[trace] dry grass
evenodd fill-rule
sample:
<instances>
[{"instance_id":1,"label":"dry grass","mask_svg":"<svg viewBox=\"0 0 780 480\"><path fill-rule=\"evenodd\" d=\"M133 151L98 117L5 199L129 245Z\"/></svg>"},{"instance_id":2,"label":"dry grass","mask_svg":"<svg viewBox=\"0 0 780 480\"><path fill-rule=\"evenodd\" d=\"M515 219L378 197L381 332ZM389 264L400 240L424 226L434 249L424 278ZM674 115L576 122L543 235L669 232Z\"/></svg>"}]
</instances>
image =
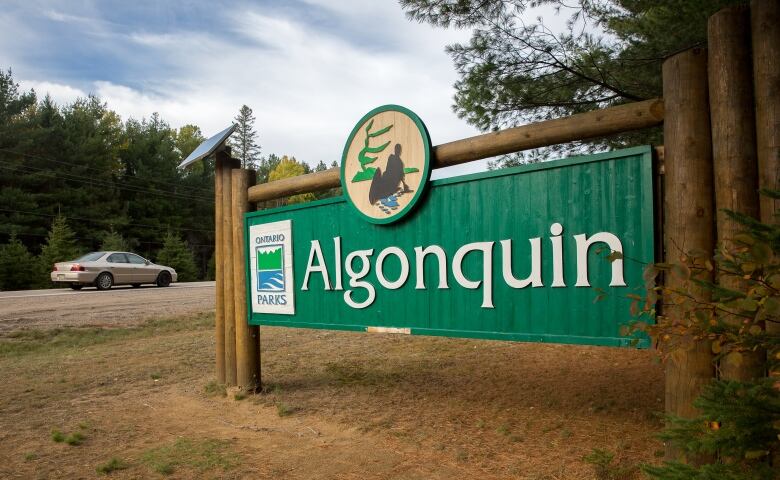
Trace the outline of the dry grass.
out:
<instances>
[{"instance_id":1,"label":"dry grass","mask_svg":"<svg viewBox=\"0 0 780 480\"><path fill-rule=\"evenodd\" d=\"M213 319L210 315L158 320L133 328L16 332L0 339L0 368L5 380L0 395L0 478L95 477L96 469L117 479L172 475L176 478L382 478L452 478L593 479L619 473L621 478L638 478L634 467L641 462L654 462L661 445L652 437L661 425L654 413L662 409L662 374L648 352L613 349L271 328L261 329L264 391L238 402L213 380ZM66 436L76 432L84 438L76 447L50 440L54 429ZM112 458L121 459L121 469L109 466Z\"/></svg>"}]
</instances>

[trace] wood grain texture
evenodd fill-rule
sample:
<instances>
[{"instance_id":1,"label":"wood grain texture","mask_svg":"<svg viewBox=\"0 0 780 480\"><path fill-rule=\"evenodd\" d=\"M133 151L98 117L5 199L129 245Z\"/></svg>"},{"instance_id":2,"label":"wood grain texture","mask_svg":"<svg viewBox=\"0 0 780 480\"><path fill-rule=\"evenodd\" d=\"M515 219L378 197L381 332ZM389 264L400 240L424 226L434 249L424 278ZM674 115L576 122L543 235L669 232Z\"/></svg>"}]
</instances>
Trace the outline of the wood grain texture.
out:
<instances>
[{"instance_id":1,"label":"wood grain texture","mask_svg":"<svg viewBox=\"0 0 780 480\"><path fill-rule=\"evenodd\" d=\"M751 17L754 89L756 108L756 126L759 187L765 189L780 190L780 3L776 0L752 0L751 5ZM780 201L760 196L760 217L765 224L779 221L776 215L780 210ZM772 326L780 330L780 324Z\"/></svg>"},{"instance_id":2,"label":"wood grain texture","mask_svg":"<svg viewBox=\"0 0 780 480\"><path fill-rule=\"evenodd\" d=\"M236 337L236 385L244 391L253 392L260 386L260 369L258 345L259 327L248 325L247 316L247 306L245 264L246 249L243 225L243 217L246 212L253 210L253 206L248 202L247 195L248 186L254 185L256 174L253 170L235 169L232 172L232 216L233 230L232 230L234 289L235 333Z\"/></svg>"},{"instance_id":3,"label":"wood grain texture","mask_svg":"<svg viewBox=\"0 0 780 480\"><path fill-rule=\"evenodd\" d=\"M229 159L225 152L217 152L215 156L215 250L214 254L215 264L215 352L216 360L215 365L217 383L225 383L225 358L224 295L223 242L223 227L222 223L223 205L222 191L223 187L222 172Z\"/></svg>"},{"instance_id":4,"label":"wood grain texture","mask_svg":"<svg viewBox=\"0 0 780 480\"><path fill-rule=\"evenodd\" d=\"M345 189L349 194L353 204L364 215L376 219L383 219L389 216L371 202L369 193L374 181L370 180L352 182L362 170L358 156L365 145L366 134L365 129L370 122L372 133L390 127L388 132L370 140L370 147L377 147L389 142L381 153L366 154L377 159L364 167L376 169L373 179L380 179L382 174L388 175L389 156L393 155L400 158L403 163L402 168L415 168L418 172L403 174L404 181L411 191L398 198L399 210L403 209L412 199L414 195L422 186L424 181L425 159L425 142L413 119L401 112L392 109L375 114L360 125L348 148L344 170Z\"/></svg>"},{"instance_id":5,"label":"wood grain texture","mask_svg":"<svg viewBox=\"0 0 780 480\"><path fill-rule=\"evenodd\" d=\"M545 121L464 139L440 145L433 148L432 157L433 168L439 168L509 153L578 140L603 136L660 125L664 120L664 101L660 99L653 99L579 114L559 119ZM254 186L249 189L249 200L254 203L302 193L315 192L340 187L339 168L334 168L322 172L318 172Z\"/></svg>"},{"instance_id":6,"label":"wood grain texture","mask_svg":"<svg viewBox=\"0 0 780 480\"><path fill-rule=\"evenodd\" d=\"M224 293L223 299L224 319L224 330L225 384L231 386L236 385L236 344L235 321L233 261L233 244L232 233L233 229L232 214L232 171L234 164L231 163L227 168L223 166L221 175L222 185L222 233L221 237L222 251L221 260L222 258Z\"/></svg>"},{"instance_id":7,"label":"wood grain texture","mask_svg":"<svg viewBox=\"0 0 780 480\"><path fill-rule=\"evenodd\" d=\"M732 239L745 228L726 214L725 210L735 211L755 218L759 217L756 141L750 31L750 12L747 4L724 8L708 19L708 70L715 186L715 199L717 234L716 245L733 245ZM724 379L745 381L763 375L763 352L745 351L736 362L733 355L724 355L719 364L720 377ZM733 276L724 277L718 281L723 287L740 290L744 284ZM739 324L739 317L723 318L727 322Z\"/></svg>"},{"instance_id":8,"label":"wood grain texture","mask_svg":"<svg viewBox=\"0 0 780 480\"><path fill-rule=\"evenodd\" d=\"M713 174L707 78L707 51L694 48L669 58L663 63L663 85L665 109L664 132L664 253L666 261L679 262L681 256L692 249L714 250L714 227ZM677 349L668 359L665 366L665 413L689 418L698 414L692 403L714 375L710 342L697 342L689 349ZM680 459L681 452L668 443L666 449L667 459ZM680 281L669 274L666 279L668 288L680 287ZM664 312L667 317L674 318L682 313L670 306Z\"/></svg>"}]
</instances>

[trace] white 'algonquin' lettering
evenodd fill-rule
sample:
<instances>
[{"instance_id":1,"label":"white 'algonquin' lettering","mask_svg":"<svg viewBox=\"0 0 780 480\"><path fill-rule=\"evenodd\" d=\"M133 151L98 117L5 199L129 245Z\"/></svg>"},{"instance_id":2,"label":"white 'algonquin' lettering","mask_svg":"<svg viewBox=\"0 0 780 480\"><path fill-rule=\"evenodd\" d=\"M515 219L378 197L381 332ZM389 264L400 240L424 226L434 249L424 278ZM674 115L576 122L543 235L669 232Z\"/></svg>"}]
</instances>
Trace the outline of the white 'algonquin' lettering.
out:
<instances>
[{"instance_id":1,"label":"white 'algonquin' lettering","mask_svg":"<svg viewBox=\"0 0 780 480\"><path fill-rule=\"evenodd\" d=\"M451 266L453 278L461 287L469 289L482 289L482 308L493 308L493 249L495 241L466 243L456 251L453 257ZM626 286L623 273L623 247L619 238L611 232L598 232L588 237L584 234L573 235L576 246L576 265L577 275L575 287L590 287L588 272L589 264L588 257L590 247L597 243L605 243L612 252L620 253L611 261L611 287ZM375 286L365 279L371 271L371 259L374 249L351 251L343 262L343 268L349 279L348 283L349 289L344 290L343 297L346 304L355 309L366 308L374 302L377 294ZM516 289L544 287L542 271L542 238L529 238L530 248L530 263L527 276L522 279L516 278L513 266L513 239L500 240L502 280L510 287ZM390 246L380 251L374 261L377 281L384 288L392 290L401 288L407 281L410 274L410 262L405 252L398 247ZM440 245L431 245L424 247L418 246L414 248L415 266L415 290L425 290L425 260L427 256L435 257L438 268L438 289L448 289L447 254ZM550 242L552 265L552 280L550 287L566 287L564 272L563 226L559 223L553 223L550 228ZM313 274L322 275L323 290L332 290L326 259L318 240L312 240L301 290L307 291ZM464 259L472 252L481 253L482 272L480 278L467 277L463 270ZM334 237L334 272L335 290L342 290L342 246L340 237ZM395 256L401 267L397 278L386 278L385 261L391 256ZM353 268L357 260L360 264L357 269Z\"/></svg>"}]
</instances>

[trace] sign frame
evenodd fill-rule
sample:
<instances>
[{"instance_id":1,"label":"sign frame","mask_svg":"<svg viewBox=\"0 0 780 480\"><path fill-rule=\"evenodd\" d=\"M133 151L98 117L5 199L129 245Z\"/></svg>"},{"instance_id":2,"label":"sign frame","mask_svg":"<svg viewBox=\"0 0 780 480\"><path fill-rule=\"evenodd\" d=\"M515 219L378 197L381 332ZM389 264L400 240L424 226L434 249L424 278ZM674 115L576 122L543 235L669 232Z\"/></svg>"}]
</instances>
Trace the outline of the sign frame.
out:
<instances>
[{"instance_id":1,"label":"sign frame","mask_svg":"<svg viewBox=\"0 0 780 480\"><path fill-rule=\"evenodd\" d=\"M549 333L485 331L411 327L403 329L401 325L376 326L371 324L308 322L292 317L285 318L281 315L265 315L253 313L250 302L252 292L247 284L248 321L252 325L284 326L288 327L373 332L384 331L419 335L535 342L647 348L651 344L645 336L623 337L617 331L612 337L600 336L564 335ZM657 261L658 253L656 239L658 228L655 215L655 180L652 147L640 146L616 151L564 159L436 180L431 182L429 196L436 189L462 183L581 165L585 166L608 160L618 160L622 157L636 156L642 162L640 166L645 183L635 194L641 197L642 205L651 207L634 213L643 226L645 247L645 252L650 262ZM267 216L348 202L345 197L336 197L312 202L247 213L244 218L247 246L252 244L248 234L249 226L254 222ZM625 325L632 319L626 302ZM382 226L374 225L366 227L386 230ZM249 261L247 261L247 275L251 275ZM397 228L402 228L406 222L400 222ZM277 218L271 217L268 222L277 221ZM493 277L500 278L500 273L496 272ZM354 215L354 209L349 207L350 213Z\"/></svg>"}]
</instances>

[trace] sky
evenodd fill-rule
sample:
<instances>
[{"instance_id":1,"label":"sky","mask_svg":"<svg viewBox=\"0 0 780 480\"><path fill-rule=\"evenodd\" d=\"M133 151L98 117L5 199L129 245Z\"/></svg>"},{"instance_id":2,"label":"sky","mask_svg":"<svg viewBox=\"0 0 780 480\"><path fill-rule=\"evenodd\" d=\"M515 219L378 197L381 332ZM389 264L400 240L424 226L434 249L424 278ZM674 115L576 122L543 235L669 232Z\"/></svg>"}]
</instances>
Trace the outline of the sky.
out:
<instances>
[{"instance_id":1,"label":"sky","mask_svg":"<svg viewBox=\"0 0 780 480\"><path fill-rule=\"evenodd\" d=\"M47 93L60 105L94 93L124 118L149 118L155 111L174 128L195 123L207 138L230 125L243 103L253 109L262 154L291 155L312 165L339 160L346 139L357 120L375 107L390 103L403 105L418 114L429 129L433 146L480 133L451 111L457 75L444 46L469 40L470 31L435 28L407 20L396 0L176 0L3 0L0 12L0 70L12 69L14 78L25 89L33 88L41 97ZM438 171L436 177L485 170L486 160Z\"/></svg>"}]
</instances>

